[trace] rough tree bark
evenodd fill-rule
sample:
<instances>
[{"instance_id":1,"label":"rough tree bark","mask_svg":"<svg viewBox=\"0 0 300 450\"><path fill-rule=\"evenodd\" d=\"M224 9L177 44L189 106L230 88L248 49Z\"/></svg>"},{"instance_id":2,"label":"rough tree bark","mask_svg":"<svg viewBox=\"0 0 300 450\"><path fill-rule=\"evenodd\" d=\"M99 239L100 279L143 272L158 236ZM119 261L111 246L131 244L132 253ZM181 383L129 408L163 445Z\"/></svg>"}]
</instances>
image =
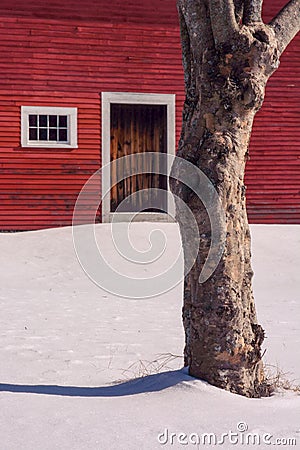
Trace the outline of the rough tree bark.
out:
<instances>
[{"instance_id":1,"label":"rough tree bark","mask_svg":"<svg viewBox=\"0 0 300 450\"><path fill-rule=\"evenodd\" d=\"M200 168L213 183L221 200L226 218L222 225L226 234L224 253L213 275L203 284L197 282L210 246L210 223L205 208L194 193L175 181L177 167L173 167L174 178L170 181L173 193L182 198L192 211L199 228L200 246L197 261L185 279L183 317L186 338L185 353L185 363L191 375L205 380L214 385L248 397L258 397L269 394L270 390L265 380L262 362L261 345L264 339L264 331L257 321L252 289L252 275L250 245L250 235L245 204L244 170L248 155L248 147L254 116L263 103L266 81L278 67L280 55L299 29L299 0L291 0L269 24L263 24L261 17L262 0L178 0L186 94L183 115L183 124L178 155ZM183 216L178 208L177 218L182 232L186 226Z\"/></svg>"}]
</instances>

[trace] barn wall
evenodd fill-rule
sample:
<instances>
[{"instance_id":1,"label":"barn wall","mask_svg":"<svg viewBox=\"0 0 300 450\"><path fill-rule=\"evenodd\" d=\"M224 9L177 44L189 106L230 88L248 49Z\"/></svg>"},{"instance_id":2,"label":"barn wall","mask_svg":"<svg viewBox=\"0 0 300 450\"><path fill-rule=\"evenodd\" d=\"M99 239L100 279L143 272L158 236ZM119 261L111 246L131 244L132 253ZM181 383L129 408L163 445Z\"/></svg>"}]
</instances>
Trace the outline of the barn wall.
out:
<instances>
[{"instance_id":1,"label":"barn wall","mask_svg":"<svg viewBox=\"0 0 300 450\"><path fill-rule=\"evenodd\" d=\"M300 36L298 35L287 48L281 59L280 67L271 78L267 86L265 101L262 108L256 116L250 146L250 160L247 164L245 182L247 186L247 209L251 223L300 223L300 74ZM285 3L285 0L265 1L264 16L266 21L270 21Z\"/></svg>"},{"instance_id":2,"label":"barn wall","mask_svg":"<svg viewBox=\"0 0 300 450\"><path fill-rule=\"evenodd\" d=\"M111 1L103 0L67 0L63 2L59 0L25 0L1 0L0 7L0 16L7 17L18 17L41 18L60 20L64 19L77 21L75 23L84 22L122 23L146 24L150 25L161 24L169 26L177 25L178 19L177 20L176 0L109 0Z\"/></svg>"},{"instance_id":3,"label":"barn wall","mask_svg":"<svg viewBox=\"0 0 300 450\"><path fill-rule=\"evenodd\" d=\"M71 223L73 208L77 196L82 186L92 173L98 168L100 163L99 156L100 126L99 96L82 94L78 93L67 96L54 91L50 98L48 93L36 91L32 92L18 91L14 90L13 95L1 91L0 110L0 133L1 151L0 168L1 172L0 183L0 226L1 230L17 229L32 229L50 226L59 226ZM79 148L74 150L60 149L25 148L20 147L20 106L30 104L55 106L78 107L78 134Z\"/></svg>"},{"instance_id":4,"label":"barn wall","mask_svg":"<svg viewBox=\"0 0 300 450\"><path fill-rule=\"evenodd\" d=\"M1 177L0 229L33 229L71 224L73 206L80 190L89 175L100 168L101 142L100 130L101 118L101 91L159 93L177 93L177 140L180 132L181 107L183 100L183 86L178 29L174 27L167 31L160 27L123 24L114 25L103 23L78 23L74 21L56 21L52 20L6 17L0 28L0 142L1 148L0 163ZM78 126L79 136L78 149L71 150L53 149L25 149L20 147L20 105L43 106L61 106L78 107Z\"/></svg>"},{"instance_id":5,"label":"barn wall","mask_svg":"<svg viewBox=\"0 0 300 450\"><path fill-rule=\"evenodd\" d=\"M32 229L70 224L75 200L87 177L100 167L101 132L100 127L100 93L104 91L163 93L176 93L176 133L179 138L181 119L181 106L184 99L179 36L175 4L174 0L156 0L145 2L111 0L109 9L106 2L73 0L66 2L34 0L2 0L0 6L0 200L0 229ZM300 79L299 36L290 46L282 58L281 66L269 82L265 103L256 118L250 149L251 158L247 166L246 177L249 219L254 223L300 223L300 186L299 121ZM20 147L20 105L69 106L78 107L79 125L79 148L71 151L55 149L24 149ZM266 16L270 17L284 4L284 0L265 0Z\"/></svg>"}]
</instances>

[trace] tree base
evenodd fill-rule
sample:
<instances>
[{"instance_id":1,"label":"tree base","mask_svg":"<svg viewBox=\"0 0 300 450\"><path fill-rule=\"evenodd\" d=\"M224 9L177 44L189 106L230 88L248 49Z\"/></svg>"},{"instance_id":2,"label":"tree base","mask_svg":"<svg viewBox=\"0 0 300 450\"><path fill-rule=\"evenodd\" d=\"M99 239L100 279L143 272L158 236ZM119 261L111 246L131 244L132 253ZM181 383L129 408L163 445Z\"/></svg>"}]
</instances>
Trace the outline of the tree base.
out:
<instances>
[{"instance_id":1,"label":"tree base","mask_svg":"<svg viewBox=\"0 0 300 450\"><path fill-rule=\"evenodd\" d=\"M252 398L270 397L274 391L274 388L264 379L258 383L257 379L257 373L255 372L243 369L236 370L227 370L229 369L220 370L216 373L212 373L209 377L201 372L198 367L192 366L187 368L190 376L203 380L214 386L245 397ZM258 368L255 370L262 370Z\"/></svg>"}]
</instances>

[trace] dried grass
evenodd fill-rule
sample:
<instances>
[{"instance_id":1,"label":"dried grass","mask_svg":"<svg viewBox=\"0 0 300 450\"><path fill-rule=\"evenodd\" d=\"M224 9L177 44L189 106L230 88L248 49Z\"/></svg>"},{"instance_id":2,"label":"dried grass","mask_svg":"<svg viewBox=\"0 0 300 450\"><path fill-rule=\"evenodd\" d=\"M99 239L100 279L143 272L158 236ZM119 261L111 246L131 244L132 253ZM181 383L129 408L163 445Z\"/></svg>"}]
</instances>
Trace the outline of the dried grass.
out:
<instances>
[{"instance_id":1,"label":"dried grass","mask_svg":"<svg viewBox=\"0 0 300 450\"><path fill-rule=\"evenodd\" d=\"M296 393L300 396L300 384L299 380L290 378L290 374L288 372L284 372L280 367L273 365L265 365L266 382L271 388L275 392L281 392L290 391Z\"/></svg>"},{"instance_id":2,"label":"dried grass","mask_svg":"<svg viewBox=\"0 0 300 450\"><path fill-rule=\"evenodd\" d=\"M159 373L163 371L170 370L174 370L174 363L178 361L177 368L182 367L183 357L179 355L175 355L171 353L162 353L157 356L155 360L151 361L145 360L139 360L131 364L127 369L123 370L123 376L128 379L140 378Z\"/></svg>"}]
</instances>

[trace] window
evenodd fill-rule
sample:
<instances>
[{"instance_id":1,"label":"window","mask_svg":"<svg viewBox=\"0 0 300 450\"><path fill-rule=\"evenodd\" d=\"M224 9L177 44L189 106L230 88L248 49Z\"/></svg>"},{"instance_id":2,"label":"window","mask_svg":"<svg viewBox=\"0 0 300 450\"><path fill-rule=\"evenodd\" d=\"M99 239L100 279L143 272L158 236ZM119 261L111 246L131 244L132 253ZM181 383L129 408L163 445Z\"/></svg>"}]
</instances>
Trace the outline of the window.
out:
<instances>
[{"instance_id":1,"label":"window","mask_svg":"<svg viewBox=\"0 0 300 450\"><path fill-rule=\"evenodd\" d=\"M77 108L42 107L22 106L21 109L21 143L22 147L71 148L77 148Z\"/></svg>"}]
</instances>

